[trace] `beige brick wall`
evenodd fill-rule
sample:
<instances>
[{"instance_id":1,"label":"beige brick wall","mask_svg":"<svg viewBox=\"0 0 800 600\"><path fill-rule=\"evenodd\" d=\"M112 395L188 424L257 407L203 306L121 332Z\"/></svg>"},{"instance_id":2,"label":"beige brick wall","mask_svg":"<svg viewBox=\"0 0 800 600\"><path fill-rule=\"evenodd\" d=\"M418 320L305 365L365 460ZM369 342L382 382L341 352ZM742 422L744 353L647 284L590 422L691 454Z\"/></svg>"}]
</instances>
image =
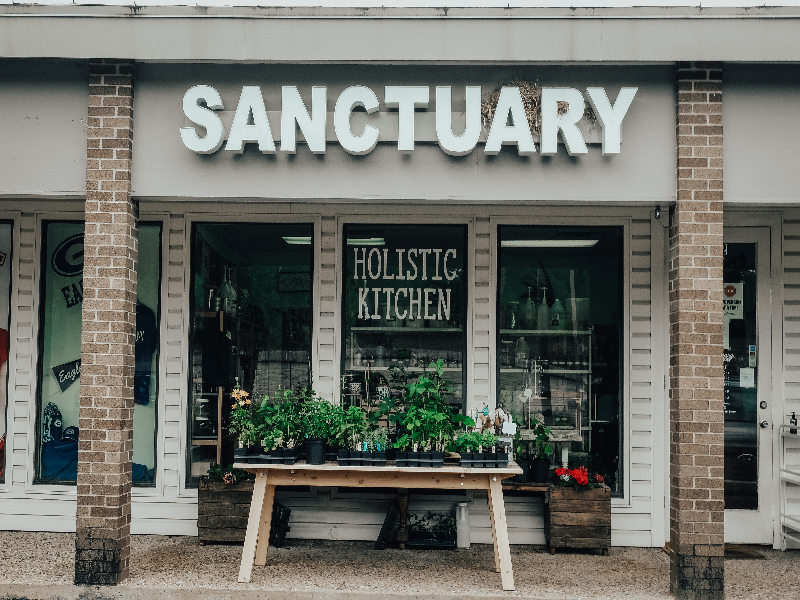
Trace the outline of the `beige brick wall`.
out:
<instances>
[{"instance_id":1,"label":"beige brick wall","mask_svg":"<svg viewBox=\"0 0 800 600\"><path fill-rule=\"evenodd\" d=\"M130 196L131 153L132 149L133 63L106 60L90 62L85 218L84 263L84 294L82 319L79 459L77 485L76 564L75 583L114 584L128 577L130 545L134 347L135 342L137 237L137 208Z\"/></svg>"},{"instance_id":2,"label":"beige brick wall","mask_svg":"<svg viewBox=\"0 0 800 600\"><path fill-rule=\"evenodd\" d=\"M678 142L677 201L671 216L669 274L670 346L670 533L672 553L671 590L679 599L722 598L724 594L724 452L722 291L723 287L722 66L718 63L680 63L677 70L678 110L677 126Z\"/></svg>"}]
</instances>

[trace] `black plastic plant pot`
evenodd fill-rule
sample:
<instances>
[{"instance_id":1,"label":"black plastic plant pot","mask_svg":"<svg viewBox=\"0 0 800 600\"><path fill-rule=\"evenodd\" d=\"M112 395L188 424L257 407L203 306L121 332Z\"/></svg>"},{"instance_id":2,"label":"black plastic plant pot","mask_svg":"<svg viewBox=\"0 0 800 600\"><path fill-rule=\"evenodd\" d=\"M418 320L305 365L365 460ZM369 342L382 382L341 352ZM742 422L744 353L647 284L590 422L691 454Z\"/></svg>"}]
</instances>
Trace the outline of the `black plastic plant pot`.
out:
<instances>
[{"instance_id":1,"label":"black plastic plant pot","mask_svg":"<svg viewBox=\"0 0 800 600\"><path fill-rule=\"evenodd\" d=\"M337 447L326 444L325 455L325 462L332 462L337 461L338 454Z\"/></svg>"},{"instance_id":2,"label":"black plastic plant pot","mask_svg":"<svg viewBox=\"0 0 800 600\"><path fill-rule=\"evenodd\" d=\"M497 453L493 452L484 452L484 468L497 468Z\"/></svg>"},{"instance_id":3,"label":"black plastic plant pot","mask_svg":"<svg viewBox=\"0 0 800 600\"><path fill-rule=\"evenodd\" d=\"M516 462L522 470L522 474L519 474L514 477L514 481L522 483L527 483L531 481L531 462L528 460L520 460Z\"/></svg>"},{"instance_id":4,"label":"black plastic plant pot","mask_svg":"<svg viewBox=\"0 0 800 600\"><path fill-rule=\"evenodd\" d=\"M372 466L386 466L387 460L387 455L385 451L381 451L379 452L377 451L373 453Z\"/></svg>"},{"instance_id":5,"label":"black plastic plant pot","mask_svg":"<svg viewBox=\"0 0 800 600\"><path fill-rule=\"evenodd\" d=\"M339 449L337 453L337 460L340 465L344 466L348 466L351 464L350 459L350 455L351 451L346 449Z\"/></svg>"},{"instance_id":6,"label":"black plastic plant pot","mask_svg":"<svg viewBox=\"0 0 800 600\"><path fill-rule=\"evenodd\" d=\"M249 464L267 464L272 462L272 458L265 454L261 454L259 455L254 455L247 457L246 462Z\"/></svg>"},{"instance_id":7,"label":"black plastic plant pot","mask_svg":"<svg viewBox=\"0 0 800 600\"><path fill-rule=\"evenodd\" d=\"M473 455L473 468L485 468L484 453L475 452Z\"/></svg>"},{"instance_id":8,"label":"black plastic plant pot","mask_svg":"<svg viewBox=\"0 0 800 600\"><path fill-rule=\"evenodd\" d=\"M401 467L405 467L409 466L408 463L408 458L409 452L397 450L395 453L395 458L396 466Z\"/></svg>"},{"instance_id":9,"label":"black plastic plant pot","mask_svg":"<svg viewBox=\"0 0 800 600\"><path fill-rule=\"evenodd\" d=\"M249 448L245 447L238 447L238 445L234 447L234 456L235 458L239 458L247 456L247 455Z\"/></svg>"},{"instance_id":10,"label":"black plastic plant pot","mask_svg":"<svg viewBox=\"0 0 800 600\"><path fill-rule=\"evenodd\" d=\"M325 445L323 439L313 438L309 438L305 440L306 458L307 463L313 465L319 465L324 464L325 452L324 453Z\"/></svg>"},{"instance_id":11,"label":"black plastic plant pot","mask_svg":"<svg viewBox=\"0 0 800 600\"><path fill-rule=\"evenodd\" d=\"M547 483L549 479L550 463L548 460L534 460L531 465L531 480L536 483Z\"/></svg>"},{"instance_id":12,"label":"black plastic plant pot","mask_svg":"<svg viewBox=\"0 0 800 600\"><path fill-rule=\"evenodd\" d=\"M298 455L296 449L281 449L281 455L282 463L288 465L293 465L297 461Z\"/></svg>"},{"instance_id":13,"label":"black plastic plant pot","mask_svg":"<svg viewBox=\"0 0 800 600\"><path fill-rule=\"evenodd\" d=\"M435 467L442 467L444 460L444 452L436 451L432 451L430 454L430 466Z\"/></svg>"},{"instance_id":14,"label":"black plastic plant pot","mask_svg":"<svg viewBox=\"0 0 800 600\"><path fill-rule=\"evenodd\" d=\"M459 465L463 468L471 468L474 466L473 453L471 452L461 452L460 455Z\"/></svg>"}]
</instances>

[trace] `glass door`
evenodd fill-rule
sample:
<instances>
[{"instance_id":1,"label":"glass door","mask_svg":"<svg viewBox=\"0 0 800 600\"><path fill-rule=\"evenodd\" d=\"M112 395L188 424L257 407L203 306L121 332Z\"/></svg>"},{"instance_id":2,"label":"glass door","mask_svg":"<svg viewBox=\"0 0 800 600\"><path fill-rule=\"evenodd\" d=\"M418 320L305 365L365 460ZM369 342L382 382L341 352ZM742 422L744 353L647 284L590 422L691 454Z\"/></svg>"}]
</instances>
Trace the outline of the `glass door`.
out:
<instances>
[{"instance_id":1,"label":"glass door","mask_svg":"<svg viewBox=\"0 0 800 600\"><path fill-rule=\"evenodd\" d=\"M771 343L771 319L769 281L769 228L725 228L723 305L724 385L724 459L725 541L735 543L772 543L772 489L770 484L772 469L771 369L770 365Z\"/></svg>"}]
</instances>

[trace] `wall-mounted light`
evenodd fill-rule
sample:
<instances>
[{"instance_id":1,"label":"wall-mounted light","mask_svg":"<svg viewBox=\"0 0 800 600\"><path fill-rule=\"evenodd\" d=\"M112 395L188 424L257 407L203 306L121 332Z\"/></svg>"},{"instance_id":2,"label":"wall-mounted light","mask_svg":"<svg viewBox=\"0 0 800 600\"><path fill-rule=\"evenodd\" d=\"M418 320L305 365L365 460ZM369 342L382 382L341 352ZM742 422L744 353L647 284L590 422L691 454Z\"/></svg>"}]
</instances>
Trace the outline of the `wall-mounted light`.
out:
<instances>
[{"instance_id":1,"label":"wall-mounted light","mask_svg":"<svg viewBox=\"0 0 800 600\"><path fill-rule=\"evenodd\" d=\"M655 208L654 215L656 220L660 220L661 214L661 210L660 205L657 205Z\"/></svg>"},{"instance_id":2,"label":"wall-mounted light","mask_svg":"<svg viewBox=\"0 0 800 600\"><path fill-rule=\"evenodd\" d=\"M302 236L284 236L283 239L287 244L292 245L311 245L311 236L306 237Z\"/></svg>"},{"instance_id":3,"label":"wall-mounted light","mask_svg":"<svg viewBox=\"0 0 800 600\"><path fill-rule=\"evenodd\" d=\"M600 240L576 239L560 239L558 240L502 240L500 246L505 247L530 248L585 248L594 247Z\"/></svg>"},{"instance_id":4,"label":"wall-mounted light","mask_svg":"<svg viewBox=\"0 0 800 600\"><path fill-rule=\"evenodd\" d=\"M385 245L385 240L382 238L372 237L374 238L347 238L347 245L354 246L381 246Z\"/></svg>"}]
</instances>

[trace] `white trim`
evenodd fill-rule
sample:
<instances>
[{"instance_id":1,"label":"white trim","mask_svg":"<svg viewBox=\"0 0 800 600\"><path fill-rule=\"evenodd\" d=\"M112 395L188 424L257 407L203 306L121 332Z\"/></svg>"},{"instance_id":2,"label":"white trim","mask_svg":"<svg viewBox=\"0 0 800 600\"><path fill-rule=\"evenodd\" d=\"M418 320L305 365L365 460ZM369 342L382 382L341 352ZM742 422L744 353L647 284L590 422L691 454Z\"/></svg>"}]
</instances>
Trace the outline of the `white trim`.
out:
<instances>
[{"instance_id":1,"label":"white trim","mask_svg":"<svg viewBox=\"0 0 800 600\"><path fill-rule=\"evenodd\" d=\"M492 263L494 272L490 284L490 293L496 304L497 290L497 275L499 255L497 251L497 227L504 225L572 226L610 226L623 227L623 293L624 319L622 353L624 358L622 390L623 417L621 421L623 457L623 497L611 499L614 512L638 510L633 507L631 484L631 443L630 434L631 412L631 385L630 380L631 353L630 332L631 306L630 256L631 216L625 214L610 216L606 211L595 216L585 215L578 217L571 215L554 216L551 210L547 215L531 211L530 215L512 220L507 217L495 216L491 217L493 240ZM496 347L490 355L490 372L496 371ZM491 325L492 337L496 339L496 313ZM492 389L492 395L496 394L496 390Z\"/></svg>"},{"instance_id":2,"label":"white trim","mask_svg":"<svg viewBox=\"0 0 800 600\"><path fill-rule=\"evenodd\" d=\"M780 441L776 426L784 422L783 418L785 401L784 378L784 317L783 236L783 221L787 215L782 212L766 212L729 209L724 212L725 228L732 227L740 228L763 227L768 228L769 265L770 277L769 289L770 305L769 316L770 322L769 329L771 357L769 384L770 423L773 434L772 457L771 507L773 531L772 547L780 550L779 488L780 484L779 471Z\"/></svg>"},{"instance_id":3,"label":"white trim","mask_svg":"<svg viewBox=\"0 0 800 600\"><path fill-rule=\"evenodd\" d=\"M4 482L0 484L0 500L4 494L11 492L13 481L13 441L16 431L14 413L14 392L16 381L16 370L17 366L16 353L18 348L16 332L16 325L19 313L18 294L18 285L20 269L20 243L21 213L17 211L0 211L0 220L10 220L12 225L12 247L9 307L9 343L7 363L5 430L6 437L5 454L5 473Z\"/></svg>"}]
</instances>

